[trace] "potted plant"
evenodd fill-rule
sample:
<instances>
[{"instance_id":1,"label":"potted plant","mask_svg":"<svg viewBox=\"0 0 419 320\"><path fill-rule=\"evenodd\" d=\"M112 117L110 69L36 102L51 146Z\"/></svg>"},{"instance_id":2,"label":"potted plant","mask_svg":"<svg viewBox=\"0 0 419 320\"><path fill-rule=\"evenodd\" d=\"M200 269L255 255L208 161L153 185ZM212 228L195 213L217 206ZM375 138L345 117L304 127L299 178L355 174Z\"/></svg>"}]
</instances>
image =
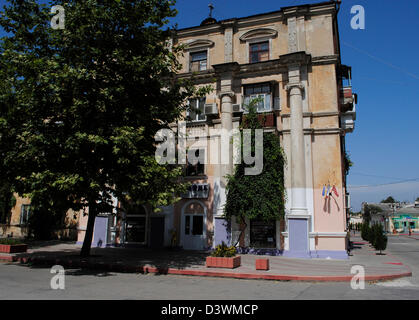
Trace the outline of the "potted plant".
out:
<instances>
[{"instance_id":1,"label":"potted plant","mask_svg":"<svg viewBox=\"0 0 419 320\"><path fill-rule=\"evenodd\" d=\"M228 268L232 269L241 266L241 257L236 255L236 248L233 246L227 246L223 241L222 244L218 245L208 258L206 258L206 267L224 268Z\"/></svg>"},{"instance_id":2,"label":"potted plant","mask_svg":"<svg viewBox=\"0 0 419 320\"><path fill-rule=\"evenodd\" d=\"M21 240L15 239L9 239L5 238L7 239L0 239L0 252L3 253L19 253L26 252L27 250L27 245L22 242Z\"/></svg>"}]
</instances>

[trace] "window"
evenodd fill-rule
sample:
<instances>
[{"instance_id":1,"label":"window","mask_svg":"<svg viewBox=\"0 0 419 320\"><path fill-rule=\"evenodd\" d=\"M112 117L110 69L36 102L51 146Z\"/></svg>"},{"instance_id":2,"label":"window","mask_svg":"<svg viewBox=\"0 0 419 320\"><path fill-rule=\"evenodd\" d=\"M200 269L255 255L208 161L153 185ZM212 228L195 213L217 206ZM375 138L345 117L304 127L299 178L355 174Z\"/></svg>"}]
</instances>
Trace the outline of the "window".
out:
<instances>
[{"instance_id":1,"label":"window","mask_svg":"<svg viewBox=\"0 0 419 320\"><path fill-rule=\"evenodd\" d=\"M30 209L30 205L22 205L21 207L20 224L23 225L27 225L28 223L31 212Z\"/></svg>"},{"instance_id":2,"label":"window","mask_svg":"<svg viewBox=\"0 0 419 320\"><path fill-rule=\"evenodd\" d=\"M252 219L250 222L250 246L257 248L276 248L276 221L266 221L258 219Z\"/></svg>"},{"instance_id":3,"label":"window","mask_svg":"<svg viewBox=\"0 0 419 320\"><path fill-rule=\"evenodd\" d=\"M205 173L205 150L203 149L196 149L194 155L195 159L189 159L187 155L186 173L186 176L195 176L204 175ZM188 151L189 154L192 151Z\"/></svg>"},{"instance_id":4,"label":"window","mask_svg":"<svg viewBox=\"0 0 419 320\"><path fill-rule=\"evenodd\" d=\"M269 60L269 41L264 42L249 44L249 57L250 63L254 63L258 62L267 61Z\"/></svg>"},{"instance_id":5,"label":"window","mask_svg":"<svg viewBox=\"0 0 419 320\"><path fill-rule=\"evenodd\" d=\"M260 101L256 105L257 112L264 112L272 110L272 103L271 84L260 84L256 85L252 85L244 87L244 103L246 107L253 100L259 97Z\"/></svg>"},{"instance_id":6,"label":"window","mask_svg":"<svg viewBox=\"0 0 419 320\"><path fill-rule=\"evenodd\" d=\"M189 101L189 109L187 112L187 119L190 121L205 121L206 117L204 111L206 98L197 98Z\"/></svg>"},{"instance_id":7,"label":"window","mask_svg":"<svg viewBox=\"0 0 419 320\"><path fill-rule=\"evenodd\" d=\"M190 53L190 72L194 72L206 70L207 68L207 51L203 51L199 52L196 52Z\"/></svg>"}]
</instances>

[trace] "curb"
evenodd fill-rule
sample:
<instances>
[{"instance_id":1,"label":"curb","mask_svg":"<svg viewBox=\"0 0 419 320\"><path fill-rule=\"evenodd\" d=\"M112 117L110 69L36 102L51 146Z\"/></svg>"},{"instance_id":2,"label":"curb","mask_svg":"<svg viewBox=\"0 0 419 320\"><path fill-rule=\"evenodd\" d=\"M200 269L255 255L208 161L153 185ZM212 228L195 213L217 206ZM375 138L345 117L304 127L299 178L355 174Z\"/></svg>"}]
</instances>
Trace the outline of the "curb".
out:
<instances>
[{"instance_id":1,"label":"curb","mask_svg":"<svg viewBox=\"0 0 419 320\"><path fill-rule=\"evenodd\" d=\"M126 273L156 274L165 275L169 274L176 275L211 277L232 278L237 279L260 280L293 281L328 282L351 282L353 275L337 276L293 275L265 274L259 273L243 273L212 271L195 270L187 269L163 268L147 266L138 266L97 262L88 263L88 261L55 259L41 259L25 257L8 257L8 262L17 262L24 264L51 266L58 264L68 268L83 268L93 270L99 270ZM413 273L409 270L408 272L393 274L365 275L365 281L369 281L390 280L405 277L411 277ZM1 260L5 256L0 256Z\"/></svg>"}]
</instances>

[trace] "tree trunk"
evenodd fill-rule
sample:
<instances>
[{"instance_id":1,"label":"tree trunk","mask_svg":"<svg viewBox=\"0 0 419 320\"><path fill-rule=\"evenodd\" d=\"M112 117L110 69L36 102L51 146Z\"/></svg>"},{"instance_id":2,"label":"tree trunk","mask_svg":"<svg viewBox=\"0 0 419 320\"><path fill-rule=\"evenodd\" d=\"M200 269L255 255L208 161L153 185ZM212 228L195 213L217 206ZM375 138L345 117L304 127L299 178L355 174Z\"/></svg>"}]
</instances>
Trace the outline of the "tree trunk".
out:
<instances>
[{"instance_id":1,"label":"tree trunk","mask_svg":"<svg viewBox=\"0 0 419 320\"><path fill-rule=\"evenodd\" d=\"M89 209L87 226L83 243L80 255L82 256L80 257L87 257L90 255L90 251L93 237L94 226L96 215L96 202L97 201L93 200L89 202Z\"/></svg>"},{"instance_id":2,"label":"tree trunk","mask_svg":"<svg viewBox=\"0 0 419 320\"><path fill-rule=\"evenodd\" d=\"M247 225L245 221L245 218L242 218L240 222L240 230L241 232L237 240L237 241L234 245L235 247L239 244L244 246L244 233L246 229Z\"/></svg>"}]
</instances>

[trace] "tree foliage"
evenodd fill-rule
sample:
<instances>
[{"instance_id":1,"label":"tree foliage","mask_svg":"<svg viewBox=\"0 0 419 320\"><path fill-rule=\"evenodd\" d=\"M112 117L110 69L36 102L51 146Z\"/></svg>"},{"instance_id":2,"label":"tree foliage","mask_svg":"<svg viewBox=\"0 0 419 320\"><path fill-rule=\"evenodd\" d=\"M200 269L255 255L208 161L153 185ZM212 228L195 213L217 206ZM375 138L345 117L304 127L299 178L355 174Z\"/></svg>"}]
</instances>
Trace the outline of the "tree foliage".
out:
<instances>
[{"instance_id":1,"label":"tree foliage","mask_svg":"<svg viewBox=\"0 0 419 320\"><path fill-rule=\"evenodd\" d=\"M169 0L127 1L121 0L51 1L48 6L30 0L11 1L0 15L0 25L9 34L0 40L0 127L1 175L11 181L16 192L30 197L33 207L42 207L43 212L52 212L57 207L74 209L89 208L89 218L82 255L89 255L95 217L98 213L111 211L111 197L128 197L142 203L150 203L155 207L166 205L175 200L174 194L183 188L177 179L183 170L175 165L158 165L154 158L155 146L154 135L160 129L179 118L184 110L184 100L193 95L199 95L189 81L177 79L176 73L181 69L177 59L180 52L180 47L169 48L167 41L173 31L166 26L169 17L175 16L174 2ZM65 10L65 28L54 30L50 25L51 15L50 8L54 5L63 5Z\"/></svg>"},{"instance_id":2,"label":"tree foliage","mask_svg":"<svg viewBox=\"0 0 419 320\"><path fill-rule=\"evenodd\" d=\"M363 209L363 220L367 223L369 223L371 220L372 215L379 213L383 211L379 206L371 204L365 204Z\"/></svg>"},{"instance_id":3,"label":"tree foliage","mask_svg":"<svg viewBox=\"0 0 419 320\"><path fill-rule=\"evenodd\" d=\"M263 134L263 170L261 174L257 175L245 175L245 168L250 166L243 161L235 166L234 174L227 177L228 182L226 187L227 195L224 211L224 215L228 219L235 217L239 223L246 225L246 218L251 219L262 219L266 221L270 221L280 219L284 214L285 193L284 180L284 172L285 158L284 153L280 145L280 141L278 136L272 133ZM252 129L252 141L254 141L255 133L255 129L263 128L259 121L255 106L258 101L256 99L249 104L248 108L249 112L245 116L241 125L241 134L243 134L243 129ZM252 154L255 150L254 142L252 143ZM242 138L241 149L245 148Z\"/></svg>"},{"instance_id":4,"label":"tree foliage","mask_svg":"<svg viewBox=\"0 0 419 320\"><path fill-rule=\"evenodd\" d=\"M387 198L381 201L381 203L394 203L398 202L391 196L388 196Z\"/></svg>"}]
</instances>

